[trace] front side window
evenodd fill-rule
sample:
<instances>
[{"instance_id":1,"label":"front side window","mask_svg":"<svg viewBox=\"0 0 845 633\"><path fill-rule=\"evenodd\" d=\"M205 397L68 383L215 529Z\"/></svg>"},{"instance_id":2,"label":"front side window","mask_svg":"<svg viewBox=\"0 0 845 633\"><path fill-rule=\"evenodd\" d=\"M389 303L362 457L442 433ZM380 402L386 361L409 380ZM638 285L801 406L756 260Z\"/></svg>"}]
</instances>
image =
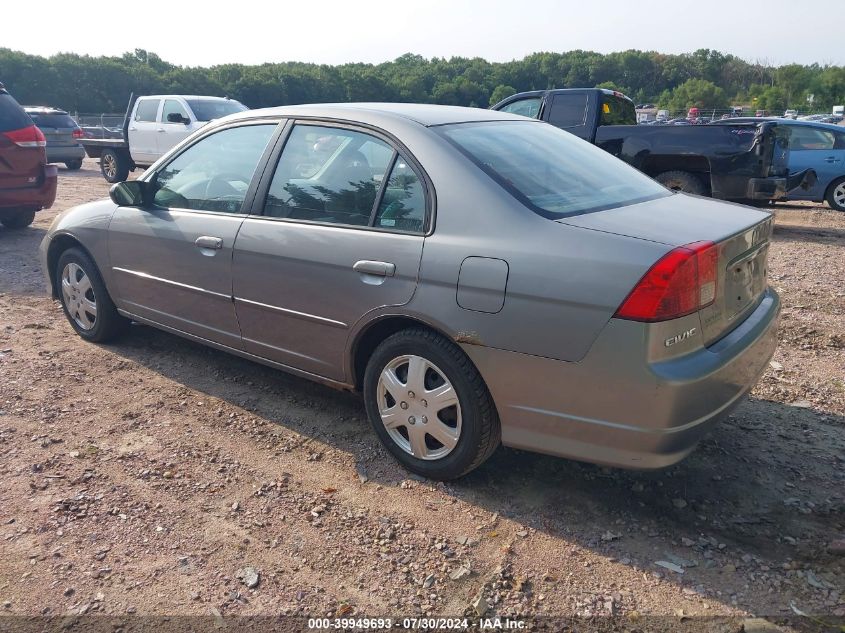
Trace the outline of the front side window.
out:
<instances>
[{"instance_id":1,"label":"front side window","mask_svg":"<svg viewBox=\"0 0 845 633\"><path fill-rule=\"evenodd\" d=\"M537 118L541 105L542 100L541 97L531 97L512 102L501 108L500 111L524 116L532 118Z\"/></svg>"},{"instance_id":2,"label":"front side window","mask_svg":"<svg viewBox=\"0 0 845 633\"><path fill-rule=\"evenodd\" d=\"M442 126L436 130L513 196L538 214L553 219L632 204L670 195L668 190L640 172L595 146L551 125L525 121L467 123Z\"/></svg>"},{"instance_id":3,"label":"front side window","mask_svg":"<svg viewBox=\"0 0 845 633\"><path fill-rule=\"evenodd\" d=\"M168 99L164 101L164 106L162 110L161 121L166 124L170 122L168 118L169 114L177 114L181 116L183 120L185 119L189 120L189 117L185 109L180 102L172 99Z\"/></svg>"},{"instance_id":4,"label":"front side window","mask_svg":"<svg viewBox=\"0 0 845 633\"><path fill-rule=\"evenodd\" d=\"M267 216L309 221L362 226L369 226L375 203L394 153L391 146L374 136L353 130L321 126L297 125L293 129L283 149L269 191L264 212Z\"/></svg>"},{"instance_id":5,"label":"front side window","mask_svg":"<svg viewBox=\"0 0 845 633\"><path fill-rule=\"evenodd\" d=\"M582 126L586 120L588 96L585 92L578 94L558 94L554 96L549 114L549 118L548 122L555 126L563 128Z\"/></svg>"},{"instance_id":6,"label":"front side window","mask_svg":"<svg viewBox=\"0 0 845 633\"><path fill-rule=\"evenodd\" d=\"M276 127L274 124L258 124L225 129L205 137L188 148L159 170L153 177L153 202L157 207L188 209L229 213L240 213L246 193L260 159Z\"/></svg>"},{"instance_id":7,"label":"front side window","mask_svg":"<svg viewBox=\"0 0 845 633\"><path fill-rule=\"evenodd\" d=\"M145 100L140 100L138 103L135 116L135 121L144 122L156 122L156 118L160 102L160 100L154 99L147 99Z\"/></svg>"}]
</instances>

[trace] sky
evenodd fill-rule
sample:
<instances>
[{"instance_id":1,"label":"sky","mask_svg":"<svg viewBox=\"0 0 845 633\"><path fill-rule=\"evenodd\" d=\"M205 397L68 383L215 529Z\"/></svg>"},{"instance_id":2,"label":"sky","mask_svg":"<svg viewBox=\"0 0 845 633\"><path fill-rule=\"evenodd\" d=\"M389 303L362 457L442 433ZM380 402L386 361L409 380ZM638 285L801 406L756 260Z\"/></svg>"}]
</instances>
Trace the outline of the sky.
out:
<instances>
[{"instance_id":1,"label":"sky","mask_svg":"<svg viewBox=\"0 0 845 633\"><path fill-rule=\"evenodd\" d=\"M845 65L845 51L834 20L828 19L831 0L807 0L799 5L793 0L712 0L706 3L621 0L522 0L410 0L317 0L291 2L264 0L185 2L119 3L110 7L90 1L69 7L66 1L40 0L35 17L29 3L5 3L2 22L33 27L0 30L0 47L46 56L59 52L99 55L118 55L141 47L177 65L206 66L224 63L259 64L265 62L299 61L332 64L351 62L381 63L409 52L427 57L481 57L491 61L509 61L540 51L592 50L603 53L634 49L680 54L707 47L751 61L779 65L788 63Z\"/></svg>"}]
</instances>

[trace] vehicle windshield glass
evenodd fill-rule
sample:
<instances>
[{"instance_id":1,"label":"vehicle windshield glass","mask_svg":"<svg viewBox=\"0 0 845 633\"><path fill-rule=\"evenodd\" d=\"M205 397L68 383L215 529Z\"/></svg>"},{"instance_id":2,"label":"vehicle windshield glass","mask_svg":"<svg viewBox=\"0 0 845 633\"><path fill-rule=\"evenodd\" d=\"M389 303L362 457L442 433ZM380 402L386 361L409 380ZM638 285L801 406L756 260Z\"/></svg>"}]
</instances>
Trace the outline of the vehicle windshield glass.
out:
<instances>
[{"instance_id":1,"label":"vehicle windshield glass","mask_svg":"<svg viewBox=\"0 0 845 633\"><path fill-rule=\"evenodd\" d=\"M602 106L601 125L637 125L635 105L628 99L614 95L602 94Z\"/></svg>"},{"instance_id":2,"label":"vehicle windshield glass","mask_svg":"<svg viewBox=\"0 0 845 633\"><path fill-rule=\"evenodd\" d=\"M246 106L235 100L221 100L189 99L187 102L194 114L197 121L205 122L220 118L237 112L241 112L247 110Z\"/></svg>"},{"instance_id":3,"label":"vehicle windshield glass","mask_svg":"<svg viewBox=\"0 0 845 633\"><path fill-rule=\"evenodd\" d=\"M448 125L435 129L518 200L542 216L552 219L633 204L673 194L662 186L640 172L602 150L562 130L547 124L525 121L497 121Z\"/></svg>"},{"instance_id":4,"label":"vehicle windshield glass","mask_svg":"<svg viewBox=\"0 0 845 633\"><path fill-rule=\"evenodd\" d=\"M27 127L32 125L32 121L12 96L4 92L0 92L0 132L15 130Z\"/></svg>"},{"instance_id":5,"label":"vehicle windshield glass","mask_svg":"<svg viewBox=\"0 0 845 633\"><path fill-rule=\"evenodd\" d=\"M34 113L30 113L30 116L35 124L40 127L59 128L73 128L77 127L73 119L67 114L62 114L50 113L44 114Z\"/></svg>"}]
</instances>

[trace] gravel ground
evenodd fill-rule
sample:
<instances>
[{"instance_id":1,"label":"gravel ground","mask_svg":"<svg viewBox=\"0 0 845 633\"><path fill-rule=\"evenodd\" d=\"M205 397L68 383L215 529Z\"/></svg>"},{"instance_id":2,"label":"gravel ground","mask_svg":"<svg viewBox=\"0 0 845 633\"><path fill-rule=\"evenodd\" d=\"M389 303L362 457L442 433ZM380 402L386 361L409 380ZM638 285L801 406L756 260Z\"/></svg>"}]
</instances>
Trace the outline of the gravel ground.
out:
<instances>
[{"instance_id":1,"label":"gravel ground","mask_svg":"<svg viewBox=\"0 0 845 633\"><path fill-rule=\"evenodd\" d=\"M670 615L788 616L795 610L827 618L845 615L845 214L809 204L779 205L770 263L771 281L785 301L779 347L771 367L751 396L679 466L656 473L624 472L501 448L482 469L453 484L422 481L399 468L370 433L360 399L138 325L117 345L93 346L76 337L56 304L47 297L35 251L56 212L106 195L108 187L91 160L79 172L60 171L59 198L27 231L0 231L0 548L0 614L163 614L456 615L480 612L503 615Z\"/></svg>"}]
</instances>

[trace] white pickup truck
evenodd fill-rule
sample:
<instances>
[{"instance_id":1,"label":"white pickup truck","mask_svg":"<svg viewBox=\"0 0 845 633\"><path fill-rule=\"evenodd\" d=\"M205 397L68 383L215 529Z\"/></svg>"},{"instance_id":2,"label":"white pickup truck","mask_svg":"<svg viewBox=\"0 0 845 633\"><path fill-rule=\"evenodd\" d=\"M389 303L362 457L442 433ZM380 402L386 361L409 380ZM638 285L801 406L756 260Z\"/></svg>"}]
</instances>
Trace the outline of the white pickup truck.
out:
<instances>
[{"instance_id":1,"label":"white pickup truck","mask_svg":"<svg viewBox=\"0 0 845 633\"><path fill-rule=\"evenodd\" d=\"M122 139L84 139L80 141L89 157L99 160L102 174L109 183L125 181L130 171L151 165L169 150L192 133L210 121L248 108L236 100L211 96L175 95L150 95L136 98L131 96L124 121Z\"/></svg>"}]
</instances>

